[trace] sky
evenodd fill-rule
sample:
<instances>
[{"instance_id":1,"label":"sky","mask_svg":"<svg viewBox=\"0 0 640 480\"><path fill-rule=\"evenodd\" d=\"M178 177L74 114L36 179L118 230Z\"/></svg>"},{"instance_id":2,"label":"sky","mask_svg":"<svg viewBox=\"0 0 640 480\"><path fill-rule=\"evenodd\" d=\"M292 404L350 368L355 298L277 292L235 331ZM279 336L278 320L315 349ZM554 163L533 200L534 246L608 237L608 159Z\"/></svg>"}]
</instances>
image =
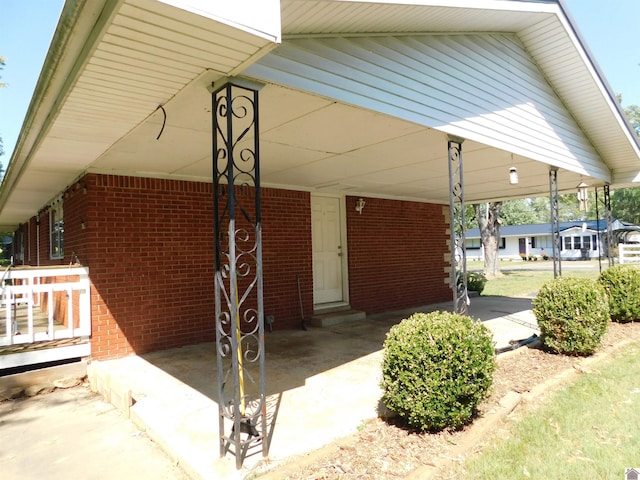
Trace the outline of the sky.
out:
<instances>
[{"instance_id":1,"label":"sky","mask_svg":"<svg viewBox=\"0 0 640 480\"><path fill-rule=\"evenodd\" d=\"M0 81L8 84L0 90L0 136L3 140L5 155L0 158L0 162L6 167L15 145L63 5L63 0L0 0L0 56L5 57L6 64L0 74ZM640 28L640 0L564 0L569 13L595 61L599 66L614 93L622 95L622 106L640 105L640 37L637 33Z\"/></svg>"}]
</instances>

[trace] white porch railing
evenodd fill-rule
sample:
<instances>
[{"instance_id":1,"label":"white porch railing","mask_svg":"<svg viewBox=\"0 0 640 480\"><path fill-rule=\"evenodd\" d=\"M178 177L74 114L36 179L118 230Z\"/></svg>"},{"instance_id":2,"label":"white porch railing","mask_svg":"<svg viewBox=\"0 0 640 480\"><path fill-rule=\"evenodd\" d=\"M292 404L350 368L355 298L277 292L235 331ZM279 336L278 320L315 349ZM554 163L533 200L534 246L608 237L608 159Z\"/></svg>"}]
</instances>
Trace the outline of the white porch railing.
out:
<instances>
[{"instance_id":1,"label":"white porch railing","mask_svg":"<svg viewBox=\"0 0 640 480\"><path fill-rule=\"evenodd\" d=\"M636 263L640 262L640 244L623 244L621 243L618 245L619 261L620 264L631 263Z\"/></svg>"},{"instance_id":2,"label":"white porch railing","mask_svg":"<svg viewBox=\"0 0 640 480\"><path fill-rule=\"evenodd\" d=\"M21 345L43 341L87 337L91 335L91 309L89 271L87 267L65 266L66 267L26 268L12 268L4 272L0 286L0 312L4 312L4 327L0 333L0 346ZM63 319L56 318L56 310L61 304L64 308L64 313L60 312Z\"/></svg>"}]
</instances>

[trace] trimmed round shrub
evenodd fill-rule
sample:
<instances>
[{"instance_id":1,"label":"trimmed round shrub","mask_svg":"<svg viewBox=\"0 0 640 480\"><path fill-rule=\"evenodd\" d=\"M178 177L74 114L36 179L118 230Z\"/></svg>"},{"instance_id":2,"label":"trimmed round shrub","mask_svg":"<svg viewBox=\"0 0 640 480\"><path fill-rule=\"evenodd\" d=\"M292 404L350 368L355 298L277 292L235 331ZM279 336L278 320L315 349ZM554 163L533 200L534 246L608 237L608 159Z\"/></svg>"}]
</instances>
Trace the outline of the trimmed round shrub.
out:
<instances>
[{"instance_id":1,"label":"trimmed round shrub","mask_svg":"<svg viewBox=\"0 0 640 480\"><path fill-rule=\"evenodd\" d=\"M596 351L600 345L609 323L609 306L607 294L602 286L597 281L581 278L559 277L544 284L537 295L533 300L533 311L537 320L545 346L554 351L562 354L583 356L590 355Z\"/></svg>"},{"instance_id":2,"label":"trimmed round shrub","mask_svg":"<svg viewBox=\"0 0 640 480\"><path fill-rule=\"evenodd\" d=\"M384 343L382 374L383 403L412 429L420 431L440 431L446 429L459 429L470 422L478 404L487 396L493 379L495 360L492 335L486 327L479 323L474 323L470 317L446 312L416 313L391 328Z\"/></svg>"},{"instance_id":3,"label":"trimmed round shrub","mask_svg":"<svg viewBox=\"0 0 640 480\"><path fill-rule=\"evenodd\" d=\"M467 272L467 286L468 290L475 291L480 295L483 291L487 282L487 278L483 273L479 272Z\"/></svg>"},{"instance_id":4,"label":"trimmed round shrub","mask_svg":"<svg viewBox=\"0 0 640 480\"><path fill-rule=\"evenodd\" d=\"M598 279L599 283L605 288L609 298L609 312L611 320L622 323L630 322L640 319L640 271L629 265L615 265L601 273Z\"/></svg>"}]
</instances>

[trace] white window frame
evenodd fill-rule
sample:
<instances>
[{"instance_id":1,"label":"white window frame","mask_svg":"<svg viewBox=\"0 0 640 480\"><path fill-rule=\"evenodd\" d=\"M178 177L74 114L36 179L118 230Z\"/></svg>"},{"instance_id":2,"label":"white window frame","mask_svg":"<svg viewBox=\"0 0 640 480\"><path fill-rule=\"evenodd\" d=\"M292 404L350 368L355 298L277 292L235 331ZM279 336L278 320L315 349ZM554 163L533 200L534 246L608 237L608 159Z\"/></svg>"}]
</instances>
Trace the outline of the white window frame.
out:
<instances>
[{"instance_id":1,"label":"white window frame","mask_svg":"<svg viewBox=\"0 0 640 480\"><path fill-rule=\"evenodd\" d=\"M64 258L64 227L63 200L61 195L51 205L49 211L49 223L50 253L50 259L60 259Z\"/></svg>"}]
</instances>

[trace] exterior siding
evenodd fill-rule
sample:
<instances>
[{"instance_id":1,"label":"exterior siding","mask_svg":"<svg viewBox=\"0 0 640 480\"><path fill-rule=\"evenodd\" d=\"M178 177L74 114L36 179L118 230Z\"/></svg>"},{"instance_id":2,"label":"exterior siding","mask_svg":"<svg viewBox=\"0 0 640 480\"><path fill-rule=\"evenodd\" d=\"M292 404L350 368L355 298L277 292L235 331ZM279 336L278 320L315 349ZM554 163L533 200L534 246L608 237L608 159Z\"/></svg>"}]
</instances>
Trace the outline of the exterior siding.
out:
<instances>
[{"instance_id":1,"label":"exterior siding","mask_svg":"<svg viewBox=\"0 0 640 480\"><path fill-rule=\"evenodd\" d=\"M247 73L262 80L290 86L400 118L573 171L609 180L609 171L515 35L503 34L477 34L473 35L453 35L304 39L289 40L248 69Z\"/></svg>"},{"instance_id":2,"label":"exterior siding","mask_svg":"<svg viewBox=\"0 0 640 480\"><path fill-rule=\"evenodd\" d=\"M519 239L524 238L526 242L526 255L541 259L543 253L550 257L553 255L553 245L551 235L523 235L504 237L505 241L505 248L499 250L498 254L500 259L511 260L521 260ZM589 237L590 245L588 251L589 258L597 258L601 255L604 255L602 246L598 243L593 243L593 236L598 237L597 232L589 229L584 232L581 229L573 230L574 229L560 232L561 249L560 254L562 260L582 260L582 251L579 249L567 249L564 247L565 243L565 237ZM482 248L467 248L466 255L469 260L484 260ZM532 247L532 240L534 241L536 247Z\"/></svg>"}]
</instances>

